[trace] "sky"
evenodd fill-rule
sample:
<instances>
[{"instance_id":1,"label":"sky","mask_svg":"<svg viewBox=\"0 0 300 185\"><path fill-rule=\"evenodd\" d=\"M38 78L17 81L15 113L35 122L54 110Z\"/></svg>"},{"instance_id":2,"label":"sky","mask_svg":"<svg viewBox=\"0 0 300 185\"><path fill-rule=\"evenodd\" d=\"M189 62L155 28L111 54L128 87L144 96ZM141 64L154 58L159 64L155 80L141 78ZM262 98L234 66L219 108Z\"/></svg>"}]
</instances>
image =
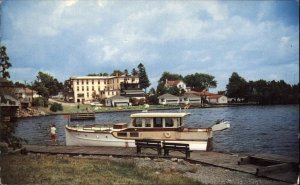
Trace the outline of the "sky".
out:
<instances>
[{"instance_id":1,"label":"sky","mask_svg":"<svg viewBox=\"0 0 300 185\"><path fill-rule=\"evenodd\" d=\"M232 72L236 72L248 81L263 79L268 81L275 80L283 80L290 84L295 84L299 82L299 0L273 1L247 1L169 0L162 1L154 0L147 1L141 0L52 0L0 0L1 4L1 45L5 45L12 66L9 70L11 76L10 80L29 83L35 80L39 70L48 73L62 82L72 76L83 76L90 73L111 72L116 69L132 71L140 62L145 66L148 78L155 89L158 81L164 71L184 75L197 73L212 74L217 82L217 88L210 90L215 91L225 90Z\"/></svg>"}]
</instances>

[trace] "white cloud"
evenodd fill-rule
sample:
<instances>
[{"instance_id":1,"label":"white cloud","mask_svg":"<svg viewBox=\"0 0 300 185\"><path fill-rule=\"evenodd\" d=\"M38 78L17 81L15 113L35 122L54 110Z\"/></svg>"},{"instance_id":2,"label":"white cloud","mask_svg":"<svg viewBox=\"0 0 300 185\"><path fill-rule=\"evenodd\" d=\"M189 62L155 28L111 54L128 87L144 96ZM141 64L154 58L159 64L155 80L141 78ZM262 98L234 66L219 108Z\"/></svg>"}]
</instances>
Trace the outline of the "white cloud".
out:
<instances>
[{"instance_id":1,"label":"white cloud","mask_svg":"<svg viewBox=\"0 0 300 185\"><path fill-rule=\"evenodd\" d=\"M108 72L117 66L119 68L132 68L142 61L148 67L147 71L151 82L155 82L162 71L176 72L184 75L198 72L205 73L211 73L215 75L220 87L224 88L232 72L236 71L250 78L259 76L269 78L264 75L275 71L279 78L290 79L278 71L283 70L282 64L294 64L291 66L297 67L299 58L299 25L292 25L288 26L275 19L269 19L273 14L275 3L267 1L261 2L248 2L244 4L240 2L194 1L110 1L103 0L91 1L79 1L75 0L61 1L47 1L37 2L28 0L23 2L26 6L17 8L5 6L4 13L10 26L3 30L3 40L7 43L12 54L12 58L19 68L37 63L35 66L45 66L54 71L57 66L52 62L59 62L63 63L57 71L57 75L64 73L61 77L69 75L83 75L89 72ZM249 10L244 15L242 8ZM284 67L288 72L293 70L288 67ZM75 68L67 68L68 64ZM269 70L270 66L274 66L271 71Z\"/></svg>"}]
</instances>

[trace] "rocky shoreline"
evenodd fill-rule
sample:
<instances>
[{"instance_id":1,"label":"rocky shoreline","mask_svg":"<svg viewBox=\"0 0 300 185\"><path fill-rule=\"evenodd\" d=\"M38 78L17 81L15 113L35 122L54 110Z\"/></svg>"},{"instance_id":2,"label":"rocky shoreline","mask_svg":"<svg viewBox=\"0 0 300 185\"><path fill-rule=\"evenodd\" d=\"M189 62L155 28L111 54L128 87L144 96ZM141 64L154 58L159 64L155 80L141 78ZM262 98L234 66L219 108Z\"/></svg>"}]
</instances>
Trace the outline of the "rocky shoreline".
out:
<instances>
[{"instance_id":1,"label":"rocky shoreline","mask_svg":"<svg viewBox=\"0 0 300 185\"><path fill-rule=\"evenodd\" d=\"M238 185L236 184L261 185L282 185L289 184L284 182L271 180L264 178L259 178L251 174L244 173L230 170L219 167L201 164L193 164L186 161L182 159L175 158L169 159L156 158L152 159L148 157L144 158L136 158L138 157L130 158L118 158L111 156L85 156L79 155L72 158L80 159L95 159L113 161L113 162L122 163L126 162L130 163L134 163L135 166L141 170L145 170L149 169L151 170L155 170L155 174L160 175L164 175L164 173L178 173L184 176L195 180L201 184L231 184ZM57 157L60 158L71 158L67 155L58 154ZM36 154L30 153L27 155L35 155L39 156L45 154Z\"/></svg>"}]
</instances>

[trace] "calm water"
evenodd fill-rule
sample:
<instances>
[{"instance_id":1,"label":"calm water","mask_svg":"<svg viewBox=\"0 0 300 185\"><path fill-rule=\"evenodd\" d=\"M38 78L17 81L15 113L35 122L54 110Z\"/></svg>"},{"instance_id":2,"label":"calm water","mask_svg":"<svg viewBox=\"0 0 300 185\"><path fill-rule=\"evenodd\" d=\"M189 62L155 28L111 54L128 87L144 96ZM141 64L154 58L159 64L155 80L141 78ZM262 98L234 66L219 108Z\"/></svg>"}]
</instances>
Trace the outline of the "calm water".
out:
<instances>
[{"instance_id":1,"label":"calm water","mask_svg":"<svg viewBox=\"0 0 300 185\"><path fill-rule=\"evenodd\" d=\"M214 151L232 152L247 153L251 154L258 153L270 153L298 157L299 153L299 141L298 137L299 127L299 105L289 105L287 106L252 106L234 107L218 108L192 109L188 111L193 114L186 119L187 125L191 127L207 127L219 119L224 119L231 122L231 128L214 134ZM50 138L48 129L51 123L55 123L58 131L58 142L63 145L65 141L64 127L68 122L62 114L58 116L51 116L34 118L22 119L18 121L18 126L16 134L28 140L29 144L50 144ZM93 123L110 124L124 122L129 122L129 118L130 112L120 112L116 113L101 113L96 115L96 121L74 122L70 122L73 124L95 124ZM178 110L172 110L172 112L178 112Z\"/></svg>"}]
</instances>

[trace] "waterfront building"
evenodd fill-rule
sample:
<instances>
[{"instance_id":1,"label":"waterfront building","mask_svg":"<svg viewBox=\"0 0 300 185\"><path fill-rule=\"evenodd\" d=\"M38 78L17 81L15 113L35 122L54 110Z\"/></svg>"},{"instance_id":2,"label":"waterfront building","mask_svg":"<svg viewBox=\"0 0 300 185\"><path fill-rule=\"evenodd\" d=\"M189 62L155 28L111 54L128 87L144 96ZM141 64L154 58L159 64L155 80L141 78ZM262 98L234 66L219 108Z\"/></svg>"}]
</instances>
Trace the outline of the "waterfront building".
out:
<instances>
[{"instance_id":1,"label":"waterfront building","mask_svg":"<svg viewBox=\"0 0 300 185\"><path fill-rule=\"evenodd\" d=\"M228 98L226 96L222 95L213 94L215 95L211 95L206 98L208 98L208 102L210 103L219 104L224 104L228 103Z\"/></svg>"},{"instance_id":2,"label":"waterfront building","mask_svg":"<svg viewBox=\"0 0 300 185\"><path fill-rule=\"evenodd\" d=\"M159 104L166 105L177 105L181 102L180 101L179 97L176 96L171 94L165 93L167 94L164 94L158 97L159 101Z\"/></svg>"},{"instance_id":3,"label":"waterfront building","mask_svg":"<svg viewBox=\"0 0 300 185\"><path fill-rule=\"evenodd\" d=\"M69 98L70 101L81 103L88 103L96 99L106 99L118 95L120 95L123 90L129 87L132 89L139 89L139 76L123 75L117 75L115 76L87 76L71 77L69 80L69 91L71 96Z\"/></svg>"},{"instance_id":4,"label":"waterfront building","mask_svg":"<svg viewBox=\"0 0 300 185\"><path fill-rule=\"evenodd\" d=\"M33 99L39 97L39 94L38 96L37 91L31 89L26 87L17 87L15 90L16 97L17 97L21 104L21 105L23 108L32 106L32 103Z\"/></svg>"},{"instance_id":5,"label":"waterfront building","mask_svg":"<svg viewBox=\"0 0 300 185\"><path fill-rule=\"evenodd\" d=\"M105 102L105 106L117 107L122 106L129 106L129 98L127 97L117 95L106 99Z\"/></svg>"}]
</instances>

